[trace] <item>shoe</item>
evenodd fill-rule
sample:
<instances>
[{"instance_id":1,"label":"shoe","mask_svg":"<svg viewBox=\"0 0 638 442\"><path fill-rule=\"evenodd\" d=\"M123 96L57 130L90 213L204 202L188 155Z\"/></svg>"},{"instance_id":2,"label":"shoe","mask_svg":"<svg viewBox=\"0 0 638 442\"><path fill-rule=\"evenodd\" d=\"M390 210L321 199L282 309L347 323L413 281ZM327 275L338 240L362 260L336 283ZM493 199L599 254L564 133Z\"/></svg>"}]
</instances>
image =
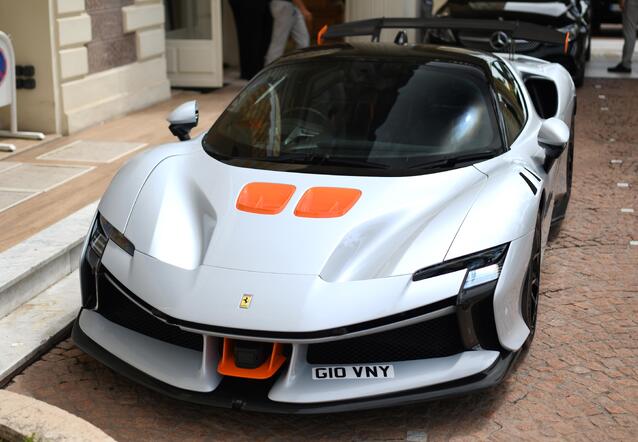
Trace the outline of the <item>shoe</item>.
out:
<instances>
[{"instance_id":1,"label":"shoe","mask_svg":"<svg viewBox=\"0 0 638 442\"><path fill-rule=\"evenodd\" d=\"M619 64L613 67L607 68L608 72L613 73L626 73L628 74L632 72L632 69L630 68L625 67L622 63L619 63Z\"/></svg>"}]
</instances>

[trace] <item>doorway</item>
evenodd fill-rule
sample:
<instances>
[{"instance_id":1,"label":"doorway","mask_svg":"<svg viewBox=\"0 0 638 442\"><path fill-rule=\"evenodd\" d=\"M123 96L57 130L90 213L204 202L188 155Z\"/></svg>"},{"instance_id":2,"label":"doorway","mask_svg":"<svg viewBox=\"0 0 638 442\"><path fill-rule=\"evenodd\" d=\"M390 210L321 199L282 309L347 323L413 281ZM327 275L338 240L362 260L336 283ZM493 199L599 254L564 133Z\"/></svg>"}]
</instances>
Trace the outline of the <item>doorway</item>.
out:
<instances>
[{"instance_id":1,"label":"doorway","mask_svg":"<svg viewBox=\"0 0 638 442\"><path fill-rule=\"evenodd\" d=\"M223 86L223 58L221 4L221 0L165 0L166 22L166 53L168 77L172 87L218 88Z\"/></svg>"}]
</instances>

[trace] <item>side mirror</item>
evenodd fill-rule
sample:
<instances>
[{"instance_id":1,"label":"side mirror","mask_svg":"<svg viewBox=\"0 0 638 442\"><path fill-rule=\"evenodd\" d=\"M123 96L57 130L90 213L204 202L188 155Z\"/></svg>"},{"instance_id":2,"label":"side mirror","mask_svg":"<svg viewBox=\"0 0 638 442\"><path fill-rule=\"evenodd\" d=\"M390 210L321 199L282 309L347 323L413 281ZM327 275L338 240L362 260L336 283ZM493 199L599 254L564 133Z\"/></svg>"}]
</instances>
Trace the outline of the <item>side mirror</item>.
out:
<instances>
[{"instance_id":1,"label":"side mirror","mask_svg":"<svg viewBox=\"0 0 638 442\"><path fill-rule=\"evenodd\" d=\"M198 104L196 100L194 100L182 104L172 111L167 118L169 125L169 129L173 135L177 137L181 141L190 140L190 131L197 126L199 117Z\"/></svg>"},{"instance_id":2,"label":"side mirror","mask_svg":"<svg viewBox=\"0 0 638 442\"><path fill-rule=\"evenodd\" d=\"M570 130L566 124L560 118L549 118L543 122L538 133L538 144L545 149L547 158L554 160L560 156L570 139Z\"/></svg>"}]
</instances>

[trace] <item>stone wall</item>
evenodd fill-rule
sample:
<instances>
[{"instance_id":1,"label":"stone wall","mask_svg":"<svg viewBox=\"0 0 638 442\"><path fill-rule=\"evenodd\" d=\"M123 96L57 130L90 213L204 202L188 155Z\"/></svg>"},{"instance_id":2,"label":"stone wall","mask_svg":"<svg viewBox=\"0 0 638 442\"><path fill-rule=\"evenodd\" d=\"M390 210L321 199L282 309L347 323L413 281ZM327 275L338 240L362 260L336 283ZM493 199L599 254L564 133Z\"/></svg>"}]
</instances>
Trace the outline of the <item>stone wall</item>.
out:
<instances>
[{"instance_id":1,"label":"stone wall","mask_svg":"<svg viewBox=\"0 0 638 442\"><path fill-rule=\"evenodd\" d=\"M91 19L92 39L87 45L88 55L88 65L89 73L99 72L137 61L135 36L133 32L124 33L122 7L132 5L134 0L86 0L86 10Z\"/></svg>"},{"instance_id":2,"label":"stone wall","mask_svg":"<svg viewBox=\"0 0 638 442\"><path fill-rule=\"evenodd\" d=\"M81 129L166 99L170 98L170 85L166 76L164 20L164 8L161 0L55 0L56 6L57 41L63 133L71 133Z\"/></svg>"}]
</instances>

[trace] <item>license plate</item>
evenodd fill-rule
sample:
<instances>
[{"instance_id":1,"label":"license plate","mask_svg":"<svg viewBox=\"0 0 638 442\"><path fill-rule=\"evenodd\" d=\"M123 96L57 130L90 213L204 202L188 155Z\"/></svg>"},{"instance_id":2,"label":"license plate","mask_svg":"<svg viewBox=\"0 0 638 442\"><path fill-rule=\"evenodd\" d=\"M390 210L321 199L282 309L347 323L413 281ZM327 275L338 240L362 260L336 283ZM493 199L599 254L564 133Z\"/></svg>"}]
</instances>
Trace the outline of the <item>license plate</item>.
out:
<instances>
[{"instance_id":1,"label":"license plate","mask_svg":"<svg viewBox=\"0 0 638 442\"><path fill-rule=\"evenodd\" d=\"M312 376L313 380L353 379L375 379L394 378L394 370L393 365L381 364L383 365L363 365L341 366L319 367L313 367L312 372Z\"/></svg>"}]
</instances>

